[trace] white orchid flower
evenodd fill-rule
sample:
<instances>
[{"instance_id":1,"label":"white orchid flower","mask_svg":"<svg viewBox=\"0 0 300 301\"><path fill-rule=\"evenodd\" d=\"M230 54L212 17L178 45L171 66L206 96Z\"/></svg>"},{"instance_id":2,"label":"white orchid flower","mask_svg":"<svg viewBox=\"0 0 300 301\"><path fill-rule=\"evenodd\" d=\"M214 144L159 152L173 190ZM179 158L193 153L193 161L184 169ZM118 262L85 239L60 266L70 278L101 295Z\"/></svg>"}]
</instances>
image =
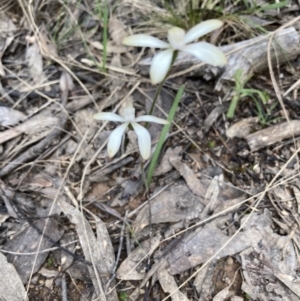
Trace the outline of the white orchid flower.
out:
<instances>
[{"instance_id":1,"label":"white orchid flower","mask_svg":"<svg viewBox=\"0 0 300 301\"><path fill-rule=\"evenodd\" d=\"M164 80L172 63L173 54L175 50L189 53L205 63L215 66L221 66L226 64L227 60L225 55L218 47L206 42L190 43L202 36L221 27L224 24L220 20L212 19L200 23L193 27L187 32L180 28L176 27L171 28L168 32L168 43L149 35L143 34L139 34L128 36L123 40L123 44L128 46L149 47L167 49L153 56L152 63L150 69L150 76L152 84L157 84Z\"/></svg>"},{"instance_id":2,"label":"white orchid flower","mask_svg":"<svg viewBox=\"0 0 300 301\"><path fill-rule=\"evenodd\" d=\"M122 124L113 130L110 135L108 141L108 153L109 157L113 157L118 151L120 147L123 135L129 124L131 124L137 136L140 153L143 159L146 160L150 157L151 151L151 139L150 134L146 128L138 124L138 122L153 122L161 124L168 124L168 121L154 116L148 115L143 115L135 118L135 110L133 106L127 104L123 109L120 115L114 113L108 112L103 112L95 114L93 118L97 120L107 121L122 122Z\"/></svg>"}]
</instances>

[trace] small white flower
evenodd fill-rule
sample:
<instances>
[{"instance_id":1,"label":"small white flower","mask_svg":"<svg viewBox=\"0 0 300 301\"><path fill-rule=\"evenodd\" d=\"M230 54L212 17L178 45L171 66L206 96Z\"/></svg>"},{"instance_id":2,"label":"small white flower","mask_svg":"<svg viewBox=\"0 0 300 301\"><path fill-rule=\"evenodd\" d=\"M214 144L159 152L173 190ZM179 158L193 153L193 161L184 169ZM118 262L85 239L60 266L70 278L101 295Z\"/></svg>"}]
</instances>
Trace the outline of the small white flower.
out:
<instances>
[{"instance_id":1,"label":"small white flower","mask_svg":"<svg viewBox=\"0 0 300 301\"><path fill-rule=\"evenodd\" d=\"M153 122L163 124L168 124L168 121L154 116L148 115L143 115L135 118L135 109L131 104L127 104L123 109L120 115L113 113L105 112L97 113L92 117L97 120L108 121L122 122L122 124L113 130L110 135L108 141L108 153L109 157L113 157L118 151L120 147L123 135L129 124L131 124L137 136L140 153L143 159L146 160L150 157L151 151L151 138L149 133L147 129L137 123L140 122Z\"/></svg>"},{"instance_id":2,"label":"small white flower","mask_svg":"<svg viewBox=\"0 0 300 301\"><path fill-rule=\"evenodd\" d=\"M215 19L202 22L193 27L187 32L180 28L176 27L171 28L168 32L168 38L169 44L159 39L149 35L143 34L139 34L128 36L123 40L123 44L128 46L149 47L167 49L154 56L150 69L150 76L152 84L160 83L166 76L171 64L174 51L177 50L191 54L200 60L214 66L221 66L226 64L227 60L225 54L217 47L207 42L189 43L208 33L221 27L224 24L219 20L213 20Z\"/></svg>"}]
</instances>

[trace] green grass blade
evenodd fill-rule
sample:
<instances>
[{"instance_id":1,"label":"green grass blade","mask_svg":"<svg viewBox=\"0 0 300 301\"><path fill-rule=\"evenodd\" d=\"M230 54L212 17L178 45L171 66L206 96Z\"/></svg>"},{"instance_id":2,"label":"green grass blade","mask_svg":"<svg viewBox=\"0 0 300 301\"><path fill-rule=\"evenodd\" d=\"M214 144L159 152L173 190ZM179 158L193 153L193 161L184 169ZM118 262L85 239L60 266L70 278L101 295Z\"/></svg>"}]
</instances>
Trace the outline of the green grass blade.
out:
<instances>
[{"instance_id":1,"label":"green grass blade","mask_svg":"<svg viewBox=\"0 0 300 301\"><path fill-rule=\"evenodd\" d=\"M281 2L270 4L263 6L259 9L259 11L268 10L282 8L288 5L288 1L283 1Z\"/></svg>"},{"instance_id":2,"label":"green grass blade","mask_svg":"<svg viewBox=\"0 0 300 301\"><path fill-rule=\"evenodd\" d=\"M169 131L176 112L178 106L185 88L183 84L179 89L169 113L168 118L169 124L165 125L161 133L160 138L157 145L150 164L148 171L147 178L147 182L148 186L150 185L153 175L154 171L156 167L159 156L163 145L165 141L166 136Z\"/></svg>"}]
</instances>

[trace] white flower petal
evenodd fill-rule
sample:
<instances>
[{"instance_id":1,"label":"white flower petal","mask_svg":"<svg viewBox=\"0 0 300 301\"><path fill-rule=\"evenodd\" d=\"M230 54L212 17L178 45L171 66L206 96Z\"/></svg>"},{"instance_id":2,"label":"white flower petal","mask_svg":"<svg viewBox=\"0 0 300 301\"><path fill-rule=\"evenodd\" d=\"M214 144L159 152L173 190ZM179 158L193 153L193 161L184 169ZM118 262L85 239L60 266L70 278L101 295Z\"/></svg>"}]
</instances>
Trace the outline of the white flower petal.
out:
<instances>
[{"instance_id":1,"label":"white flower petal","mask_svg":"<svg viewBox=\"0 0 300 301\"><path fill-rule=\"evenodd\" d=\"M200 43L196 43L190 44L184 47L183 51L193 55L194 56L200 60L211 65L216 66L222 66L226 64L227 63L227 59L224 53L217 47L209 43L205 42L198 42Z\"/></svg>"},{"instance_id":2,"label":"white flower petal","mask_svg":"<svg viewBox=\"0 0 300 301\"><path fill-rule=\"evenodd\" d=\"M94 115L93 118L97 120L110 121L120 122L124 122L124 118L121 116L114 113L108 112L102 112Z\"/></svg>"},{"instance_id":3,"label":"white flower petal","mask_svg":"<svg viewBox=\"0 0 300 301\"><path fill-rule=\"evenodd\" d=\"M219 28L223 25L223 22L219 20L213 19L212 20L208 20L200 23L190 29L186 34L184 40L185 44L187 44L210 32Z\"/></svg>"},{"instance_id":4,"label":"white flower petal","mask_svg":"<svg viewBox=\"0 0 300 301\"><path fill-rule=\"evenodd\" d=\"M108 153L109 157L113 157L118 151L120 147L123 135L128 125L128 123L123 123L123 124L114 129L111 133L108 140L108 144L107 149L108 147Z\"/></svg>"},{"instance_id":5,"label":"white flower petal","mask_svg":"<svg viewBox=\"0 0 300 301\"><path fill-rule=\"evenodd\" d=\"M135 34L137 35L132 35L125 38L122 43L125 45L129 46L144 47L163 48L167 48L171 46L167 43L155 37L149 35L143 34Z\"/></svg>"},{"instance_id":6,"label":"white flower petal","mask_svg":"<svg viewBox=\"0 0 300 301\"><path fill-rule=\"evenodd\" d=\"M169 122L167 120L163 119L150 115L143 115L138 117L133 121L138 122L153 122L161 124L169 124Z\"/></svg>"},{"instance_id":7,"label":"white flower petal","mask_svg":"<svg viewBox=\"0 0 300 301\"><path fill-rule=\"evenodd\" d=\"M143 159L146 160L150 157L151 151L151 138L149 133L147 129L137 123L133 122L131 124L138 138L138 142L140 153Z\"/></svg>"},{"instance_id":8,"label":"white flower petal","mask_svg":"<svg viewBox=\"0 0 300 301\"><path fill-rule=\"evenodd\" d=\"M154 84L161 83L159 82L163 81L167 74L171 64L173 55L173 49L168 49L161 52L160 52L153 57L150 69L150 73L151 83Z\"/></svg>"},{"instance_id":9,"label":"white flower petal","mask_svg":"<svg viewBox=\"0 0 300 301\"><path fill-rule=\"evenodd\" d=\"M168 32L168 38L169 42L173 49L177 50L181 50L185 45L184 38L185 40L185 32L183 29L176 27L172 27Z\"/></svg>"}]
</instances>

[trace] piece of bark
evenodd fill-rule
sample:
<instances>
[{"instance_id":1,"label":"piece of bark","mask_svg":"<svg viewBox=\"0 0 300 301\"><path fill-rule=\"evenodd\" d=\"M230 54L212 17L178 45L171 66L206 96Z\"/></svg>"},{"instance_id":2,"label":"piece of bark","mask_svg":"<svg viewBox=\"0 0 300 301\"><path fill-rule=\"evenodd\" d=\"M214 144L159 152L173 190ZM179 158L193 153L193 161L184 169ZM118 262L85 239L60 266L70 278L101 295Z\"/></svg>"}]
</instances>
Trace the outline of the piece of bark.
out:
<instances>
[{"instance_id":1,"label":"piece of bark","mask_svg":"<svg viewBox=\"0 0 300 301\"><path fill-rule=\"evenodd\" d=\"M267 128L249 135L246 138L248 144L251 150L252 151L256 151L263 148L283 140L300 135L300 120L291 120L290 122L286 122L276 125Z\"/></svg>"}]
</instances>

